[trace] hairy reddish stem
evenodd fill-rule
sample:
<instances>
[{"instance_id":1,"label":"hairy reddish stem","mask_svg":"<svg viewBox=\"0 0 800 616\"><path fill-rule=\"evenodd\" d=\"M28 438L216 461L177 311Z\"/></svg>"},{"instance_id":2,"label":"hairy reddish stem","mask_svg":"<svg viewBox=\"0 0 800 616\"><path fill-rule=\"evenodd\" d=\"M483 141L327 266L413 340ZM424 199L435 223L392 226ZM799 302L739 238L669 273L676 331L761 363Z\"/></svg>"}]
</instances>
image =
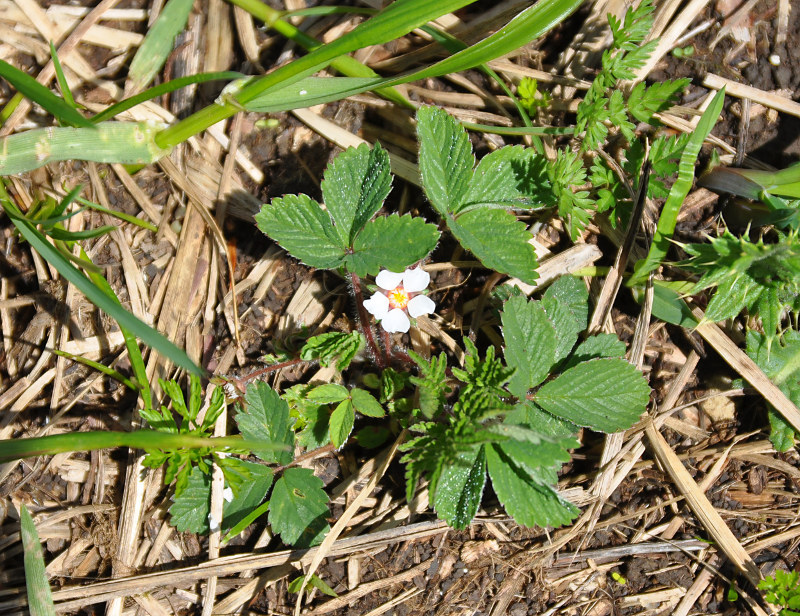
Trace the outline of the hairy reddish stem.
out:
<instances>
[{"instance_id":1,"label":"hairy reddish stem","mask_svg":"<svg viewBox=\"0 0 800 616\"><path fill-rule=\"evenodd\" d=\"M363 304L363 293L362 295L360 278L355 273L350 273L350 276L354 294L359 322L361 330L365 337L370 350L375 359L379 369L384 370L387 365L387 360L385 352L376 342L373 329L370 323L370 318Z\"/></svg>"},{"instance_id":2,"label":"hairy reddish stem","mask_svg":"<svg viewBox=\"0 0 800 616\"><path fill-rule=\"evenodd\" d=\"M229 382L233 384L240 392L244 393L247 383L260 376L285 368L291 367L304 362L304 360L297 358L262 368L238 378L230 378Z\"/></svg>"}]
</instances>

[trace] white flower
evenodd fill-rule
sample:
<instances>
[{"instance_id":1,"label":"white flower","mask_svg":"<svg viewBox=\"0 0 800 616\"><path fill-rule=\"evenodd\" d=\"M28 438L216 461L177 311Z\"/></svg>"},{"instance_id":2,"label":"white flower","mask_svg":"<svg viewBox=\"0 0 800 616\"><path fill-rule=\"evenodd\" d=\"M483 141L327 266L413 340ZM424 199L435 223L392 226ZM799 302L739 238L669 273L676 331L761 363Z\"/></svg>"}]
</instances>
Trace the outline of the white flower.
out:
<instances>
[{"instance_id":1,"label":"white flower","mask_svg":"<svg viewBox=\"0 0 800 616\"><path fill-rule=\"evenodd\" d=\"M376 278L376 285L385 291L378 291L362 303L367 311L380 321L384 330L390 333L400 332L405 333L410 329L410 317L414 318L434 312L436 304L424 294L420 294L428 285L430 281L430 275L421 268L406 269L403 273L398 273L382 270Z\"/></svg>"}]
</instances>

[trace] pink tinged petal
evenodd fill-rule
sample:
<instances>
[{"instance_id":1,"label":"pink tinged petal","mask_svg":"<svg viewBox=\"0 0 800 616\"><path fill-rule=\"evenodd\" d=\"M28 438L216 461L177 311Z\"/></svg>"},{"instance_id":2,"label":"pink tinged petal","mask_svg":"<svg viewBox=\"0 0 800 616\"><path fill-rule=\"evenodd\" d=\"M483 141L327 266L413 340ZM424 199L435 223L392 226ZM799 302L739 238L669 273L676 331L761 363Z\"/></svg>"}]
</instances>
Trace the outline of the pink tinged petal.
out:
<instances>
[{"instance_id":1,"label":"pink tinged petal","mask_svg":"<svg viewBox=\"0 0 800 616\"><path fill-rule=\"evenodd\" d=\"M372 297L364 301L363 304L364 308L378 320L384 319L389 311L389 300L387 296L377 291Z\"/></svg>"},{"instance_id":2,"label":"pink tinged petal","mask_svg":"<svg viewBox=\"0 0 800 616\"><path fill-rule=\"evenodd\" d=\"M426 314L430 314L434 312L436 307L435 302L425 295L417 295L410 300L407 307L410 316L415 318Z\"/></svg>"},{"instance_id":3,"label":"pink tinged petal","mask_svg":"<svg viewBox=\"0 0 800 616\"><path fill-rule=\"evenodd\" d=\"M427 287L430 281L430 274L421 268L416 268L414 269L406 269L403 275L403 284L405 290L411 293L422 291Z\"/></svg>"},{"instance_id":4,"label":"pink tinged petal","mask_svg":"<svg viewBox=\"0 0 800 616\"><path fill-rule=\"evenodd\" d=\"M382 319L381 324L384 330L390 333L395 333L399 332L404 333L408 331L410 327L410 320L403 310L396 308L392 310Z\"/></svg>"},{"instance_id":5,"label":"pink tinged petal","mask_svg":"<svg viewBox=\"0 0 800 616\"><path fill-rule=\"evenodd\" d=\"M376 283L380 288L391 291L401 284L403 280L403 273L397 273L386 270L382 270L375 279Z\"/></svg>"}]
</instances>

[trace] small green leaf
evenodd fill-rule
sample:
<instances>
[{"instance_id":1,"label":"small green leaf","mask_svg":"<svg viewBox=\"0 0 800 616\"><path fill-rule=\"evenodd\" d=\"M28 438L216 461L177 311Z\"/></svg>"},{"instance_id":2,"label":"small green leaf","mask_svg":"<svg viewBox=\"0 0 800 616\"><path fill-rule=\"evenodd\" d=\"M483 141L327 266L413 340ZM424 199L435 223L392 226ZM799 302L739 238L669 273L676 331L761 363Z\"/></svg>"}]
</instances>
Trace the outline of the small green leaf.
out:
<instances>
[{"instance_id":1,"label":"small green leaf","mask_svg":"<svg viewBox=\"0 0 800 616\"><path fill-rule=\"evenodd\" d=\"M523 223L517 220L513 214L501 209L478 208L464 213L455 218L447 217L446 221L450 230L463 247L471 252L488 268L516 277L525 282L532 283L539 277L536 271L538 264L533 246L529 242L532 236Z\"/></svg>"},{"instance_id":2,"label":"small green leaf","mask_svg":"<svg viewBox=\"0 0 800 616\"><path fill-rule=\"evenodd\" d=\"M681 296L675 290L656 284L654 287L654 293L652 311L653 316L665 322L684 327L688 329L694 329L697 325L697 321ZM634 293L635 298L641 303L640 294Z\"/></svg>"},{"instance_id":3,"label":"small green leaf","mask_svg":"<svg viewBox=\"0 0 800 616\"><path fill-rule=\"evenodd\" d=\"M584 362L566 371L540 388L534 396L534 402L544 410L578 425L609 433L627 429L635 423L644 411L649 400L650 389L641 372L623 359L603 358Z\"/></svg>"},{"instance_id":4,"label":"small green leaf","mask_svg":"<svg viewBox=\"0 0 800 616\"><path fill-rule=\"evenodd\" d=\"M26 585L27 589L28 608L30 616L56 616L54 604L45 567L43 553L38 533L34 522L25 505L20 504L20 531L22 542Z\"/></svg>"},{"instance_id":5,"label":"small green leaf","mask_svg":"<svg viewBox=\"0 0 800 616\"><path fill-rule=\"evenodd\" d=\"M479 507L486 481L486 462L484 446L473 446L470 450L457 454L453 462L444 466L437 482L432 504L439 518L444 520L452 527L456 529L463 529L467 527L475 516Z\"/></svg>"},{"instance_id":6,"label":"small green leaf","mask_svg":"<svg viewBox=\"0 0 800 616\"><path fill-rule=\"evenodd\" d=\"M417 114L418 125L417 130L420 144L419 165L424 190L433 207L444 217L449 213L458 211L465 199L475 163L472 147L467 133L457 120L443 110L433 107L421 107Z\"/></svg>"},{"instance_id":7,"label":"small green leaf","mask_svg":"<svg viewBox=\"0 0 800 616\"><path fill-rule=\"evenodd\" d=\"M231 501L224 503L222 528L227 531L233 528L238 524L260 505L272 485L273 473L271 469L265 465L244 461L240 461L249 472L250 478L240 489ZM230 540L234 535L228 535L225 540Z\"/></svg>"},{"instance_id":8,"label":"small green leaf","mask_svg":"<svg viewBox=\"0 0 800 616\"><path fill-rule=\"evenodd\" d=\"M388 428L381 426L366 426L356 432L355 437L359 445L365 448L371 449L379 446L387 441L391 434L390 430Z\"/></svg>"},{"instance_id":9,"label":"small green leaf","mask_svg":"<svg viewBox=\"0 0 800 616\"><path fill-rule=\"evenodd\" d=\"M272 389L264 382L250 383L246 388L244 408L240 409L235 418L239 430L246 439L261 440L269 440L286 446L286 450L255 450L256 455L264 461L285 465L292 461L294 438L288 404Z\"/></svg>"},{"instance_id":10,"label":"small green leaf","mask_svg":"<svg viewBox=\"0 0 800 616\"><path fill-rule=\"evenodd\" d=\"M355 410L365 416L377 418L385 416L385 410L374 396L364 390L357 388L353 388L350 393Z\"/></svg>"},{"instance_id":11,"label":"small green leaf","mask_svg":"<svg viewBox=\"0 0 800 616\"><path fill-rule=\"evenodd\" d=\"M307 395L308 400L316 404L328 404L337 403L347 399L350 394L346 387L333 383L327 383L316 387L309 391Z\"/></svg>"},{"instance_id":12,"label":"small green leaf","mask_svg":"<svg viewBox=\"0 0 800 616\"><path fill-rule=\"evenodd\" d=\"M280 533L283 542L299 547L308 547L320 543L330 528L325 518L329 515L327 495L322 488L323 482L313 474L312 470L301 468L287 468L281 478L277 480L271 494L269 520L274 532Z\"/></svg>"},{"instance_id":13,"label":"small green leaf","mask_svg":"<svg viewBox=\"0 0 800 616\"><path fill-rule=\"evenodd\" d=\"M315 574L312 574L306 586L306 590L310 590L313 586L325 594L332 597L339 597L328 584L327 584ZM288 588L289 592L294 593L298 593L302 588L302 584L305 578L304 576L297 577L289 583Z\"/></svg>"},{"instance_id":14,"label":"small green leaf","mask_svg":"<svg viewBox=\"0 0 800 616\"><path fill-rule=\"evenodd\" d=\"M343 244L350 246L355 236L381 207L391 188L392 179L388 154L378 143L373 149L362 143L358 148L349 148L334 159L325 172L321 187L326 208L332 217Z\"/></svg>"},{"instance_id":15,"label":"small green leaf","mask_svg":"<svg viewBox=\"0 0 800 616\"><path fill-rule=\"evenodd\" d=\"M541 197L546 191L545 187L546 179L545 171L547 160L533 149L520 146L507 146L484 156L475 169L469 185L469 189L463 203L456 209L456 213L464 209L478 206L528 208L533 206L548 207L551 204L541 204Z\"/></svg>"},{"instance_id":16,"label":"small green leaf","mask_svg":"<svg viewBox=\"0 0 800 616\"><path fill-rule=\"evenodd\" d=\"M568 524L578 515L579 511L575 506L563 499L549 486L536 483L495 445L486 446L486 457L493 488L503 506L518 524L529 527L540 526L557 526Z\"/></svg>"},{"instance_id":17,"label":"small green leaf","mask_svg":"<svg viewBox=\"0 0 800 616\"><path fill-rule=\"evenodd\" d=\"M330 442L329 427L330 411L328 405L321 405L317 406L307 406L303 414L303 420L306 422L302 429L297 436L297 441L300 446L308 450L318 448L323 446Z\"/></svg>"},{"instance_id":18,"label":"small green leaf","mask_svg":"<svg viewBox=\"0 0 800 616\"><path fill-rule=\"evenodd\" d=\"M539 384L545 379L554 363L557 344L556 330L539 302L528 301L523 297L514 297L505 303L501 317L505 347L504 354L507 365L517 370L510 379L508 390L518 398L524 399L529 389Z\"/></svg>"},{"instance_id":19,"label":"small green leaf","mask_svg":"<svg viewBox=\"0 0 800 616\"><path fill-rule=\"evenodd\" d=\"M358 330L350 333L338 332L327 332L308 339L300 352L300 358L306 361L319 360L321 366L326 367L335 361L337 370L345 370L365 342L363 335Z\"/></svg>"},{"instance_id":20,"label":"small green leaf","mask_svg":"<svg viewBox=\"0 0 800 616\"><path fill-rule=\"evenodd\" d=\"M330 417L329 426L330 437L333 445L338 449L344 445L353 429L355 418L353 403L349 399L341 402L334 410Z\"/></svg>"},{"instance_id":21,"label":"small green leaf","mask_svg":"<svg viewBox=\"0 0 800 616\"><path fill-rule=\"evenodd\" d=\"M425 223L422 218L409 215L399 216L395 214L388 216L380 217L368 222L356 237L353 244L353 252L345 256L345 266L359 276L376 275L382 268L401 273L405 268L425 258L435 247L439 238L439 233L435 225Z\"/></svg>"},{"instance_id":22,"label":"small green leaf","mask_svg":"<svg viewBox=\"0 0 800 616\"><path fill-rule=\"evenodd\" d=\"M330 215L321 209L320 205L308 196L301 194L276 198L269 204L264 204L255 219L259 229L278 243L293 256L309 266L324 269L333 269L343 264L346 245L339 237L331 222Z\"/></svg>"},{"instance_id":23,"label":"small green leaf","mask_svg":"<svg viewBox=\"0 0 800 616\"><path fill-rule=\"evenodd\" d=\"M769 439L776 451L781 452L786 452L793 448L795 443L795 432L793 428L782 416L772 409L768 409L768 417L770 428L770 432Z\"/></svg>"},{"instance_id":24,"label":"small green leaf","mask_svg":"<svg viewBox=\"0 0 800 616\"><path fill-rule=\"evenodd\" d=\"M211 480L209 476L198 467L194 467L188 476L188 483L169 509L171 525L181 532L186 531L199 534L208 534L209 530L208 516L210 511Z\"/></svg>"}]
</instances>

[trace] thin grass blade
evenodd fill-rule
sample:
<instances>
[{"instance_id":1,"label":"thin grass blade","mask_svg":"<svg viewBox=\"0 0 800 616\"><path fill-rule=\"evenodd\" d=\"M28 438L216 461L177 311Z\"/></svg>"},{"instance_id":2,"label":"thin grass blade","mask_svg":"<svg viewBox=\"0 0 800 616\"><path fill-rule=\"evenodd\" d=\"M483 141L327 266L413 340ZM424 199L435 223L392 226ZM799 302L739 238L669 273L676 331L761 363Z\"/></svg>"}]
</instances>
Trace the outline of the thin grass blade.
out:
<instances>
[{"instance_id":1,"label":"thin grass blade","mask_svg":"<svg viewBox=\"0 0 800 616\"><path fill-rule=\"evenodd\" d=\"M23 557L27 590L28 604L28 609L31 616L55 616L55 609L45 567L44 559L39 536L32 517L23 503L20 507L20 524L23 549Z\"/></svg>"},{"instance_id":2,"label":"thin grass blade","mask_svg":"<svg viewBox=\"0 0 800 616\"><path fill-rule=\"evenodd\" d=\"M68 105L77 110L78 106L72 94L67 81L60 61L58 57L56 48L52 40L49 42L51 55L58 84L64 100Z\"/></svg>"},{"instance_id":3,"label":"thin grass blade","mask_svg":"<svg viewBox=\"0 0 800 616\"><path fill-rule=\"evenodd\" d=\"M7 62L0 60L0 77L4 78L25 97L38 104L51 114L62 124L67 126L92 127L92 123L81 115L76 109L26 73L18 69Z\"/></svg>"},{"instance_id":4,"label":"thin grass blade","mask_svg":"<svg viewBox=\"0 0 800 616\"><path fill-rule=\"evenodd\" d=\"M129 78L132 90L137 92L148 85L164 65L172 50L175 37L185 28L194 0L169 0L148 32L133 59L129 71Z\"/></svg>"},{"instance_id":5,"label":"thin grass blade","mask_svg":"<svg viewBox=\"0 0 800 616\"><path fill-rule=\"evenodd\" d=\"M57 349L49 349L50 353L63 357L91 368L100 372L122 384L133 391L139 392L138 385L117 371L101 363L64 351Z\"/></svg>"}]
</instances>

